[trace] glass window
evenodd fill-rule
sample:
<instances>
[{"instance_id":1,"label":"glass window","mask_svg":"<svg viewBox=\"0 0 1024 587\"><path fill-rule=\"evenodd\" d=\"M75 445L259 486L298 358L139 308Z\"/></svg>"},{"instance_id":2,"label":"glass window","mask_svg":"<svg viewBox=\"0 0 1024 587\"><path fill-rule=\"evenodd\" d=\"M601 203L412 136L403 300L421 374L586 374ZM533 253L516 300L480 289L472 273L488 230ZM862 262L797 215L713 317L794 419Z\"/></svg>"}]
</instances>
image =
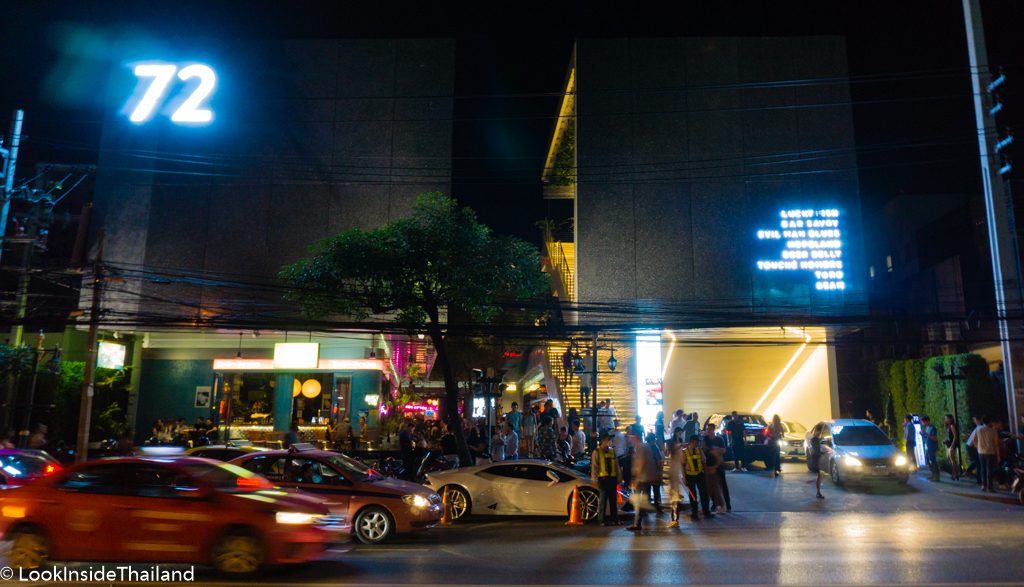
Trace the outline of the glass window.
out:
<instances>
[{"instance_id":1,"label":"glass window","mask_svg":"<svg viewBox=\"0 0 1024 587\"><path fill-rule=\"evenodd\" d=\"M251 459L242 464L243 467L260 475L271 481L284 481L285 477L286 460L282 457L272 456L259 456Z\"/></svg>"},{"instance_id":2,"label":"glass window","mask_svg":"<svg viewBox=\"0 0 1024 587\"><path fill-rule=\"evenodd\" d=\"M504 477L527 480L542 481L550 481L547 475L549 469L543 466L537 465L517 464L519 465L504 465L491 468L487 470L488 473Z\"/></svg>"},{"instance_id":3,"label":"glass window","mask_svg":"<svg viewBox=\"0 0 1024 587\"><path fill-rule=\"evenodd\" d=\"M335 485L348 482L340 474L329 466L315 459L309 458L291 458L289 466L288 481L297 483Z\"/></svg>"},{"instance_id":4,"label":"glass window","mask_svg":"<svg viewBox=\"0 0 1024 587\"><path fill-rule=\"evenodd\" d=\"M795 422L783 422L784 425L789 433L796 434L806 434L807 430L802 424Z\"/></svg>"},{"instance_id":5,"label":"glass window","mask_svg":"<svg viewBox=\"0 0 1024 587\"><path fill-rule=\"evenodd\" d=\"M263 489L270 485L256 474L239 466L227 463L207 464L191 463L181 468L199 482L212 486L217 489L224 490ZM185 480L178 479L179 487L184 484Z\"/></svg>"},{"instance_id":6,"label":"glass window","mask_svg":"<svg viewBox=\"0 0 1024 587\"><path fill-rule=\"evenodd\" d=\"M177 497L179 488L184 490L196 489L195 484L186 476L171 468L148 465L126 467L125 484L126 494L138 497L165 498Z\"/></svg>"},{"instance_id":7,"label":"glass window","mask_svg":"<svg viewBox=\"0 0 1024 587\"><path fill-rule=\"evenodd\" d=\"M8 454L4 455L0 455L0 473L9 477L21 477L36 476L44 474L47 466L53 464L45 458L33 455L15 454Z\"/></svg>"},{"instance_id":8,"label":"glass window","mask_svg":"<svg viewBox=\"0 0 1024 587\"><path fill-rule=\"evenodd\" d=\"M119 465L100 465L81 469L72 473L64 480L57 485L61 489L90 494L105 494L114 495L123 493L122 471L126 467Z\"/></svg>"}]
</instances>

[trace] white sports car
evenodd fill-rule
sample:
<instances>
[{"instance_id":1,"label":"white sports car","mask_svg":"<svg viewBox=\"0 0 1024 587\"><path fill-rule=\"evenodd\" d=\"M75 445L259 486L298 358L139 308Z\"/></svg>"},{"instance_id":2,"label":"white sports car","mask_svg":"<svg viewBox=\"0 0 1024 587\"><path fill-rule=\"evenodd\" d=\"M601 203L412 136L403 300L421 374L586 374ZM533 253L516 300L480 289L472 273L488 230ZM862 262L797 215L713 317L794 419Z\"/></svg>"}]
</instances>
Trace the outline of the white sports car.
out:
<instances>
[{"instance_id":1,"label":"white sports car","mask_svg":"<svg viewBox=\"0 0 1024 587\"><path fill-rule=\"evenodd\" d=\"M500 462L433 473L427 476L425 483L443 496L446 490L452 520L459 520L473 513L480 515L535 515L566 516L570 512L573 489L578 486L582 513L585 520L596 519L598 512L599 494L598 485L585 476L555 463L542 460L519 460Z\"/></svg>"}]
</instances>

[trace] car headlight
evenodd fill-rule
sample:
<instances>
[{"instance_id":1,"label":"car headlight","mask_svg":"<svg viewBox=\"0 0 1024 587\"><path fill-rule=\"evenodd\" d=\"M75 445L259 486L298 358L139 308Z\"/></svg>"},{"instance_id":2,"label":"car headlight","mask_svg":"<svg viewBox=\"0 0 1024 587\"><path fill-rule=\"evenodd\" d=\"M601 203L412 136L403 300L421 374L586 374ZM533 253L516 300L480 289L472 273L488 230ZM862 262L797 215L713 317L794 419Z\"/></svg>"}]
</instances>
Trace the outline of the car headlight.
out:
<instances>
[{"instance_id":1,"label":"car headlight","mask_svg":"<svg viewBox=\"0 0 1024 587\"><path fill-rule=\"evenodd\" d=\"M785 440L780 440L779 442L779 446L785 448L785 447L789 447L789 442Z\"/></svg>"},{"instance_id":2,"label":"car headlight","mask_svg":"<svg viewBox=\"0 0 1024 587\"><path fill-rule=\"evenodd\" d=\"M844 464L851 466L857 467L862 466L862 462L858 459L854 457L850 456L845 456L843 460Z\"/></svg>"},{"instance_id":3,"label":"car headlight","mask_svg":"<svg viewBox=\"0 0 1024 587\"><path fill-rule=\"evenodd\" d=\"M318 520L321 516L298 512L276 512L275 517L276 522L280 524L296 525L311 524Z\"/></svg>"},{"instance_id":4,"label":"car headlight","mask_svg":"<svg viewBox=\"0 0 1024 587\"><path fill-rule=\"evenodd\" d=\"M895 465L898 466L903 466L907 465L907 458L903 455L898 455L895 460Z\"/></svg>"},{"instance_id":5,"label":"car headlight","mask_svg":"<svg viewBox=\"0 0 1024 587\"><path fill-rule=\"evenodd\" d=\"M429 507L430 503L428 499L418 494L409 494L402 497L402 501L408 505L418 508L424 508Z\"/></svg>"}]
</instances>

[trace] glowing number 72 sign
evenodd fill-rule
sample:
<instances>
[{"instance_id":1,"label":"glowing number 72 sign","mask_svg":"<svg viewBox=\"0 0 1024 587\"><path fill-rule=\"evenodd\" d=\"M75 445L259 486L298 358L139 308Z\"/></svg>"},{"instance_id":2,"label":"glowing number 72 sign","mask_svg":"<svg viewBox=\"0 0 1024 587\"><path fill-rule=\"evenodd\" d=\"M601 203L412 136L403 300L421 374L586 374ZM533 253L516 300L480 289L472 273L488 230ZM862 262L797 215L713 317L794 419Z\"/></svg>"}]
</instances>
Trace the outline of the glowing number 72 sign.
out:
<instances>
[{"instance_id":1,"label":"glowing number 72 sign","mask_svg":"<svg viewBox=\"0 0 1024 587\"><path fill-rule=\"evenodd\" d=\"M140 87L149 79L148 86L129 115L129 119L134 123L139 124L150 120L167 94L172 81L176 77L183 82L195 78L199 78L199 84L170 115L171 122L183 124L200 124L209 123L213 117L213 113L210 109L201 107L216 87L216 75L212 68L203 64L190 64L179 69L177 65L162 63L141 63L134 66L134 73L139 80Z\"/></svg>"}]
</instances>

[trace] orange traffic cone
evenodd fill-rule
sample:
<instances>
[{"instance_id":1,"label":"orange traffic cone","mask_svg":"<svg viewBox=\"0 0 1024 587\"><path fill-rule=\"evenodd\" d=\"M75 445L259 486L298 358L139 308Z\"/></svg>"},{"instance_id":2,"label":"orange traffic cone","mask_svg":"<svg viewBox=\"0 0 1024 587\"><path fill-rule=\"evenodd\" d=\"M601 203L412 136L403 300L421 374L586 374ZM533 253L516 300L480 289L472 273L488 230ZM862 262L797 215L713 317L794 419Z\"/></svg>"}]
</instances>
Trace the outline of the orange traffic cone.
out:
<instances>
[{"instance_id":1,"label":"orange traffic cone","mask_svg":"<svg viewBox=\"0 0 1024 587\"><path fill-rule=\"evenodd\" d=\"M450 515L450 506L448 496L448 489L444 488L442 495L442 516L440 521L440 525L444 526L453 524Z\"/></svg>"},{"instance_id":2,"label":"orange traffic cone","mask_svg":"<svg viewBox=\"0 0 1024 587\"><path fill-rule=\"evenodd\" d=\"M574 489L570 511L570 516L565 525L568 526L575 526L584 525L582 513L582 506L579 497L579 489L577 485Z\"/></svg>"}]
</instances>

